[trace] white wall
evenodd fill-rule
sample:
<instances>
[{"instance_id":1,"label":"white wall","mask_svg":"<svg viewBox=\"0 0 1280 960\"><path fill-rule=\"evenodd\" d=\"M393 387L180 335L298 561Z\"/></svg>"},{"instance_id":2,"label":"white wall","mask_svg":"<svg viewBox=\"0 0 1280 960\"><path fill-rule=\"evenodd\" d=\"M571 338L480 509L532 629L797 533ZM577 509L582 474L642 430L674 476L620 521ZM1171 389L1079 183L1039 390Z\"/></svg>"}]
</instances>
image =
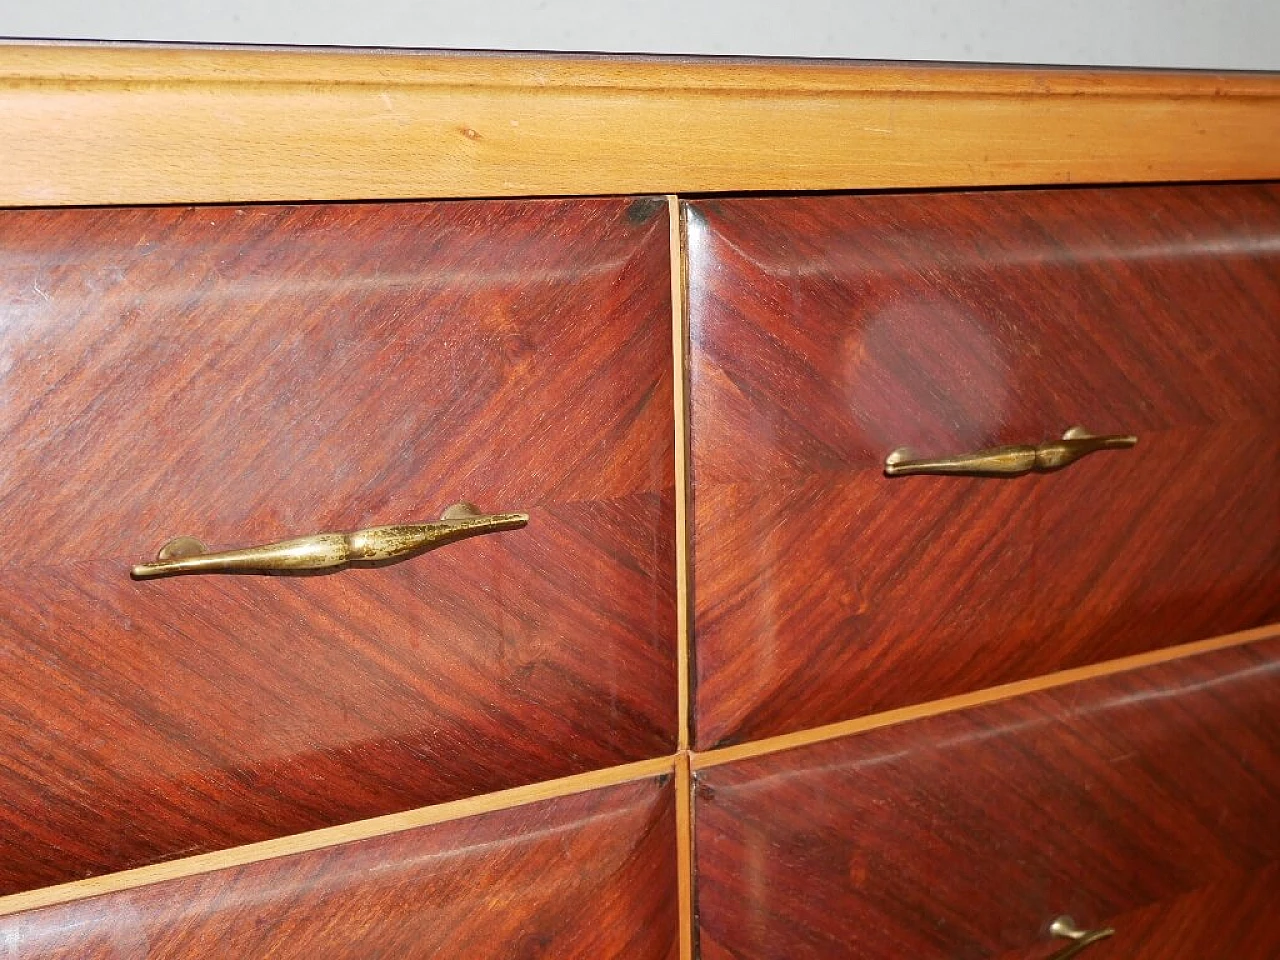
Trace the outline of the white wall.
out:
<instances>
[{"instance_id":1,"label":"white wall","mask_svg":"<svg viewBox=\"0 0 1280 960\"><path fill-rule=\"evenodd\" d=\"M0 0L0 36L17 37L498 49L720 54L1148 66L1227 69L1280 69L1280 0L881 0L527 0L455 0L451 3L405 0L21 0Z\"/></svg>"}]
</instances>

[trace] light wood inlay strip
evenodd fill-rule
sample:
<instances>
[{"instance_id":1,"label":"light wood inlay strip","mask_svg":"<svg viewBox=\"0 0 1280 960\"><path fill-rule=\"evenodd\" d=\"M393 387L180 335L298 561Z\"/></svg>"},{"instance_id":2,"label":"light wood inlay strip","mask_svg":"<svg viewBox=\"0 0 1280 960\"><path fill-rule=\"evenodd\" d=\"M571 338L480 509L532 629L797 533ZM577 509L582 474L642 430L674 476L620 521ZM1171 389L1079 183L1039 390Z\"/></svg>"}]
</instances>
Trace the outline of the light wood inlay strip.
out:
<instances>
[{"instance_id":1,"label":"light wood inlay strip","mask_svg":"<svg viewBox=\"0 0 1280 960\"><path fill-rule=\"evenodd\" d=\"M692 787L688 749L690 741L691 690L689 564L690 551L688 524L690 481L688 466L689 416L686 391L688 380L688 340L686 300L687 286L686 246L679 197L668 195L671 262L675 456L675 527L677 594L678 722L679 749L675 769L677 852L677 889L679 916L679 960L694 960L693 916Z\"/></svg>"},{"instance_id":2,"label":"light wood inlay strip","mask_svg":"<svg viewBox=\"0 0 1280 960\"><path fill-rule=\"evenodd\" d=\"M961 710L1102 676L1110 675L1248 643L1280 634L1280 623L1265 626L1179 646L1166 648L1105 662L1067 670L969 693L751 742L690 754L691 769L695 771L735 761L783 751L952 711Z\"/></svg>"},{"instance_id":3,"label":"light wood inlay strip","mask_svg":"<svg viewBox=\"0 0 1280 960\"><path fill-rule=\"evenodd\" d=\"M693 815L692 778L688 752L684 751L676 757L674 784L676 791L677 867L677 884L679 935L679 960L695 960L694 930L694 873L692 848L693 842Z\"/></svg>"},{"instance_id":4,"label":"light wood inlay strip","mask_svg":"<svg viewBox=\"0 0 1280 960\"><path fill-rule=\"evenodd\" d=\"M689 565L690 549L688 527L690 480L688 465L689 415L686 391L688 380L688 336L685 305L686 283L685 243L679 199L674 195L668 195L670 230L673 363L675 506L677 649L678 671L678 748L683 751L690 746L690 695L691 691Z\"/></svg>"},{"instance_id":5,"label":"light wood inlay strip","mask_svg":"<svg viewBox=\"0 0 1280 960\"><path fill-rule=\"evenodd\" d=\"M661 757L437 805L158 864L0 897L0 916L109 893L286 856L547 800L676 772L676 757Z\"/></svg>"},{"instance_id":6,"label":"light wood inlay strip","mask_svg":"<svg viewBox=\"0 0 1280 960\"><path fill-rule=\"evenodd\" d=\"M1280 75L1252 74L900 66L807 62L203 49L123 46L0 44L0 205L220 202L934 187L1091 182L1263 179L1280 178Z\"/></svg>"}]
</instances>

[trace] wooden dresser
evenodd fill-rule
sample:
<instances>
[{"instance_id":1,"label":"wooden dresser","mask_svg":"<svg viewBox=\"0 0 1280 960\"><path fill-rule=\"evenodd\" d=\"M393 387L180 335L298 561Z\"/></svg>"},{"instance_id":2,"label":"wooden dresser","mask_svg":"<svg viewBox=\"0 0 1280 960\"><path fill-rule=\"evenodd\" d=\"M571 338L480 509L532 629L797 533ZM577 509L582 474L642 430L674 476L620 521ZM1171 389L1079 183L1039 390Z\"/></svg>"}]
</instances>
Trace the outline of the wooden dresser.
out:
<instances>
[{"instance_id":1,"label":"wooden dresser","mask_svg":"<svg viewBox=\"0 0 1280 960\"><path fill-rule=\"evenodd\" d=\"M0 639L0 958L486 958L1054 960L1275 960L1280 949L1280 76L799 63L0 44Z\"/></svg>"}]
</instances>

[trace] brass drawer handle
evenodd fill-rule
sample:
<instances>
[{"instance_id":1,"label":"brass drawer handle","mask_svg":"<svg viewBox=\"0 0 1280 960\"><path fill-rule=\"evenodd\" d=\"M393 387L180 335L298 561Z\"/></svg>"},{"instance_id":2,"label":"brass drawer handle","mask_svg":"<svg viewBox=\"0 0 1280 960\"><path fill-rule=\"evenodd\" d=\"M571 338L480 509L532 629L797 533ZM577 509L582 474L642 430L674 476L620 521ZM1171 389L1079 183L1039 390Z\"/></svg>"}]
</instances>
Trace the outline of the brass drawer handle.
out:
<instances>
[{"instance_id":1,"label":"brass drawer handle","mask_svg":"<svg viewBox=\"0 0 1280 960\"><path fill-rule=\"evenodd\" d=\"M137 565L132 568L132 577L139 579L186 573L254 573L280 571L304 571L340 567L352 562L394 562L469 537L523 527L529 521L526 513L483 515L471 504L459 503L447 509L440 520L432 523L383 526L346 533L326 533L240 549L209 553L201 542L187 536L173 539L159 551L155 562Z\"/></svg>"},{"instance_id":2,"label":"brass drawer handle","mask_svg":"<svg viewBox=\"0 0 1280 960\"><path fill-rule=\"evenodd\" d=\"M1075 957L1091 944L1111 936L1115 933L1114 929L1109 927L1086 931L1079 928L1070 916L1059 916L1050 924L1049 931L1053 936L1067 939L1074 941L1052 956L1049 960L1068 960Z\"/></svg>"},{"instance_id":3,"label":"brass drawer handle","mask_svg":"<svg viewBox=\"0 0 1280 960\"><path fill-rule=\"evenodd\" d=\"M1031 472L1049 472L1063 468L1086 456L1102 450L1128 449L1136 445L1138 437L1131 435L1094 436L1081 427L1073 427L1064 433L1062 439L1037 445L1014 445L998 447L958 456L929 459L913 459L907 448L900 448L890 453L885 461L884 471L887 476L928 475L1020 476Z\"/></svg>"}]
</instances>

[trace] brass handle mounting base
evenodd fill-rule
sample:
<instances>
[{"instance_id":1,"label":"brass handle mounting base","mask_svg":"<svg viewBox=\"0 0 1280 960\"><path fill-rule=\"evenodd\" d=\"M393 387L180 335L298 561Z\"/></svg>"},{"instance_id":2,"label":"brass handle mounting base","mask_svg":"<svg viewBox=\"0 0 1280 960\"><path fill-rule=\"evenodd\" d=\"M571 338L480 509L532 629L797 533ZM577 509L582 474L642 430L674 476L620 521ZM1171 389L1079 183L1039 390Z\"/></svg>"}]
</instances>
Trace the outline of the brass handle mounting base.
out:
<instances>
[{"instance_id":1,"label":"brass handle mounting base","mask_svg":"<svg viewBox=\"0 0 1280 960\"><path fill-rule=\"evenodd\" d=\"M1114 935L1114 928L1107 927L1090 930L1084 930L1078 927L1072 917L1063 915L1053 920L1049 927L1049 931L1053 936L1073 941L1048 960L1068 960L1075 957L1093 943Z\"/></svg>"}]
</instances>

